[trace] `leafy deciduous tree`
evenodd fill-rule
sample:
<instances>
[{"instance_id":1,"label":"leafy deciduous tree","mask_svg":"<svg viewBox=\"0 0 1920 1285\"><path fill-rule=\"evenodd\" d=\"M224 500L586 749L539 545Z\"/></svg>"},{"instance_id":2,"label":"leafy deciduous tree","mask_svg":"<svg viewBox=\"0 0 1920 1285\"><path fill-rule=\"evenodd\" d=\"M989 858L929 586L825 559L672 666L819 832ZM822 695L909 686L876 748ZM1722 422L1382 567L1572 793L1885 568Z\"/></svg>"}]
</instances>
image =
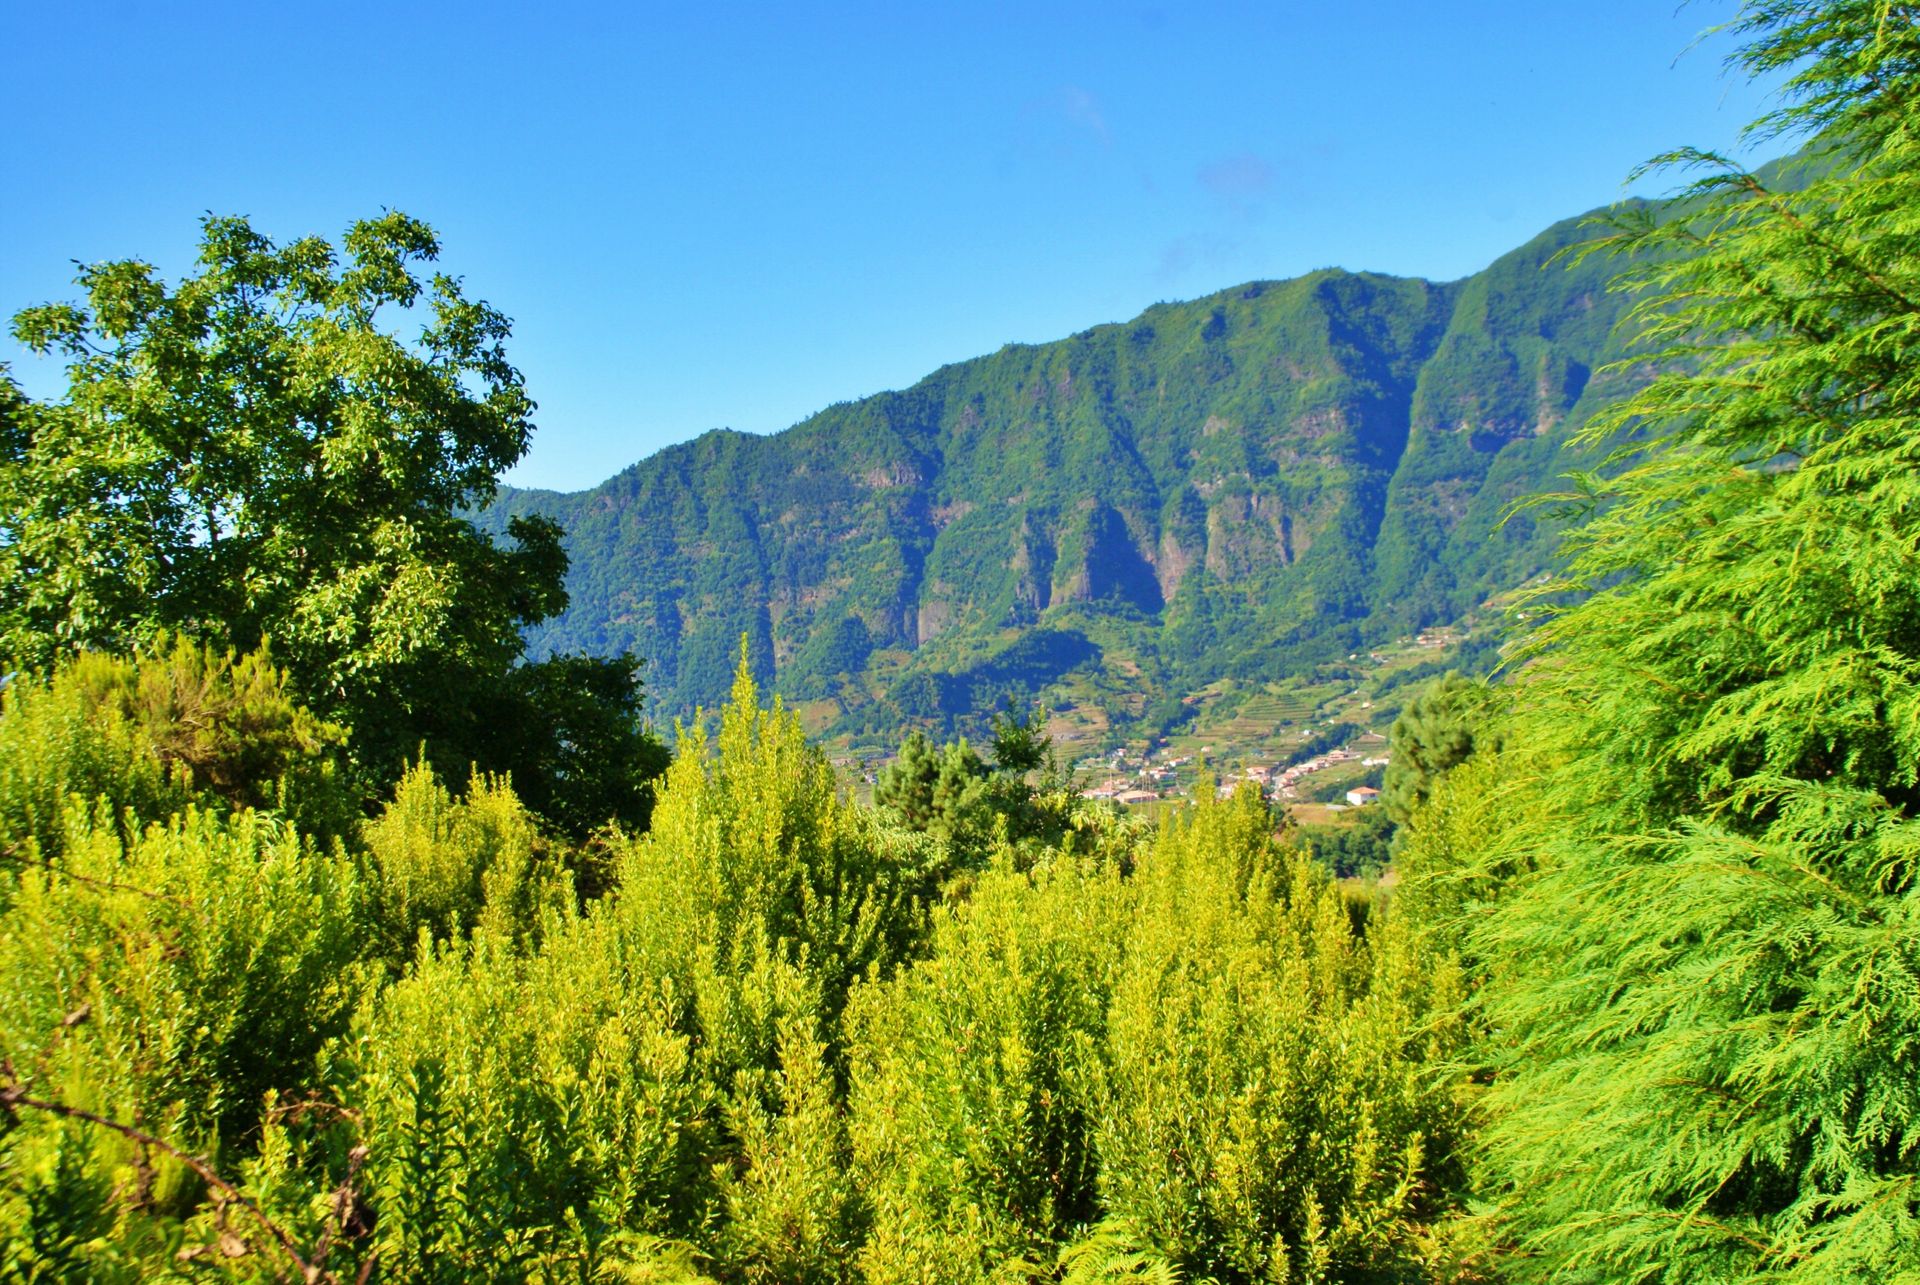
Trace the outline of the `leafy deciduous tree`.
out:
<instances>
[{"instance_id":1,"label":"leafy deciduous tree","mask_svg":"<svg viewBox=\"0 0 1920 1285\"><path fill-rule=\"evenodd\" d=\"M440 246L425 223L392 213L352 224L338 249L313 236L278 246L240 218L207 217L195 271L170 288L148 264L130 260L85 266L77 277L86 300L27 308L15 317L14 333L32 349L66 358L68 390L60 402L34 405L0 381L0 651L34 665L81 646L126 651L171 628L226 649L268 647L305 705L352 730L350 752L371 785L391 781L424 741L441 763L525 770L532 795L568 813L558 821L576 833L607 819L644 820L639 779L657 770L658 748L640 732L632 664L574 658L506 680L522 652L521 629L565 606L560 529L542 518L515 519L505 548L476 529L463 514L493 496L497 476L526 450L534 406L505 351L509 320L443 272L426 273ZM418 319L413 339L382 325Z\"/></svg>"}]
</instances>

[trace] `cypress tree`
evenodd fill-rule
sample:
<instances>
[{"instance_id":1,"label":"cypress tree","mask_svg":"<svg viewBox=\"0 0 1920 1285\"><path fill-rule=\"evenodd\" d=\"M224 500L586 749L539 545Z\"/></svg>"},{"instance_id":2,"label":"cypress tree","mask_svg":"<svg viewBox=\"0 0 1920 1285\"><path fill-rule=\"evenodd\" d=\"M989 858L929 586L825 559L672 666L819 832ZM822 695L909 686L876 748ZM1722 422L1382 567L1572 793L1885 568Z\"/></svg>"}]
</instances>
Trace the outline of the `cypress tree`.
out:
<instances>
[{"instance_id":1,"label":"cypress tree","mask_svg":"<svg viewBox=\"0 0 1920 1285\"><path fill-rule=\"evenodd\" d=\"M1783 106L1752 129L1809 140L1794 166L1757 175L1710 154L1683 150L1661 160L1703 173L1672 206L1632 216L1601 244L1637 252L1619 286L1640 292L1642 390L1588 434L1624 442L1605 475L1579 479L1596 515L1573 538L1567 572L1533 599L1536 627L1523 646L1513 753L1505 828L1480 855L1490 867L1527 869L1477 927L1494 1069L1485 1159L1513 1277L1557 1281L1920 1280L1920 917L1913 873L1920 850L1920 462L1920 39L1914 6L1878 0L1749 0L1731 27L1746 40L1735 62L1754 75L1785 74Z\"/></svg>"}]
</instances>

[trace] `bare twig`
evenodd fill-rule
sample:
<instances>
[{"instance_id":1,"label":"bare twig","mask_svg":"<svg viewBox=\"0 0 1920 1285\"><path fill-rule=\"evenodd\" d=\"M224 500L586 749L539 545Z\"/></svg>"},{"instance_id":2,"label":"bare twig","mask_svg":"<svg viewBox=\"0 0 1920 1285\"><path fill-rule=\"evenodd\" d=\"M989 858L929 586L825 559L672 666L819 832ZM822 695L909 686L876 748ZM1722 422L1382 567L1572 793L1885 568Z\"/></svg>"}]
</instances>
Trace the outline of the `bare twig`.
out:
<instances>
[{"instance_id":1,"label":"bare twig","mask_svg":"<svg viewBox=\"0 0 1920 1285\"><path fill-rule=\"evenodd\" d=\"M193 904L185 900L130 884L79 874L44 857L34 858L21 851L18 844L10 844L0 851L0 860L9 861L23 867L43 870L81 884L109 891L130 892L148 899L167 903L189 910L197 909Z\"/></svg>"},{"instance_id":2,"label":"bare twig","mask_svg":"<svg viewBox=\"0 0 1920 1285\"><path fill-rule=\"evenodd\" d=\"M327 1225L315 1250L314 1268L322 1269L335 1244L336 1234L345 1234L360 1212L355 1181L369 1153L364 1144L351 1148L348 1158L348 1171L343 1181L334 1194L332 1204L335 1219ZM368 1269L363 1265L362 1276Z\"/></svg>"},{"instance_id":3,"label":"bare twig","mask_svg":"<svg viewBox=\"0 0 1920 1285\"><path fill-rule=\"evenodd\" d=\"M227 1199L245 1209L299 1269L302 1280L310 1285L331 1284L336 1280L317 1263L310 1263L300 1252L291 1236L261 1210L254 1201L216 1172L206 1161L140 1129L77 1107L31 1097L17 1078L10 1062L0 1061L0 1111L10 1115L22 1108L40 1111L57 1117L78 1120L102 1127L147 1147L159 1149L174 1157Z\"/></svg>"}]
</instances>

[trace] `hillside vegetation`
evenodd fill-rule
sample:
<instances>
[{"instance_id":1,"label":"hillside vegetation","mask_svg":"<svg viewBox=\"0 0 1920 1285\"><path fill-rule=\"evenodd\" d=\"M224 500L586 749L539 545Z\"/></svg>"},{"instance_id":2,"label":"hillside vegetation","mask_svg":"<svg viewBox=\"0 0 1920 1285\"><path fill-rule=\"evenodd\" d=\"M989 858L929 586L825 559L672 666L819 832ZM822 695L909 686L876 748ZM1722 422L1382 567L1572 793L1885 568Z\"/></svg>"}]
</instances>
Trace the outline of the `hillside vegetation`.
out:
<instances>
[{"instance_id":1,"label":"hillside vegetation","mask_svg":"<svg viewBox=\"0 0 1920 1285\"><path fill-rule=\"evenodd\" d=\"M519 623L557 604L557 531L528 522L514 553L487 544L460 514L485 478L433 468L436 419L372 375L410 375L470 429L521 406L510 367L492 366L494 403L336 302L433 248L424 226L398 217L350 229L342 277L325 242L275 248L231 221L209 220L208 271L169 291L134 263L89 270L95 310L29 310L24 329L74 341L68 398L39 405L0 384L0 491L15 504L0 552L0 623L21 655L0 690L0 1281L41 1282L1018 1283L1064 1285L1806 1285L1920 1283L1920 254L1920 21L1886 0L1749 0L1736 65L1789 78L1777 129L1799 130L1816 162L1787 184L1698 152L1665 158L1695 177L1676 206L1620 211L1578 270L1615 250L1641 351L1620 395L1565 441L1602 464L1539 503L1581 506L1552 571L1519 594L1498 681L1447 672L1403 695L1380 795L1352 825L1304 836L1249 782L1136 814L1077 793L1036 718L1001 713L978 744L912 735L860 803L787 703L758 684L752 634L735 640L732 687L714 719L683 722L668 756L639 728L631 669L571 655L517 665ZM416 502L374 507L376 539L275 547L247 510L293 491L298 469L244 468L243 427L310 468L323 497L366 468L363 433L415 448L379 470ZM273 568L317 555L359 587L426 544L520 577L403 575L327 629ZM435 724L396 767L387 752L438 689L457 707L540 714L472 743ZM100 521L181 493L218 501L200 532ZM447 299L429 341L491 352L499 320ZM530 756L527 775L432 756L477 742ZM254 270L277 270L293 324L267 336ZM1319 712L1364 707L1356 673L1329 677ZM1273 717L1304 693L1230 688L1220 693Z\"/></svg>"},{"instance_id":2,"label":"hillside vegetation","mask_svg":"<svg viewBox=\"0 0 1920 1285\"><path fill-rule=\"evenodd\" d=\"M643 655L658 709L678 714L724 697L739 637L748 636L756 677L795 701L831 701L821 725L852 732L932 725L1053 690L1069 672L1126 676L1103 700L1113 723L1225 677L1260 678L1461 614L1541 569L1552 546L1551 524L1532 512L1502 526L1504 508L1596 456L1574 445L1574 429L1632 382L1604 367L1624 353L1616 327L1628 300L1607 288L1612 266L1554 259L1585 234L1569 219L1467 280L1444 284L1330 270L1151 308L1132 321L945 367L908 389L833 407L771 438L718 431L650 457L593 490L573 495L506 490L480 521L502 528L509 517L548 517L567 530L569 608L528 633L533 650Z\"/></svg>"}]
</instances>

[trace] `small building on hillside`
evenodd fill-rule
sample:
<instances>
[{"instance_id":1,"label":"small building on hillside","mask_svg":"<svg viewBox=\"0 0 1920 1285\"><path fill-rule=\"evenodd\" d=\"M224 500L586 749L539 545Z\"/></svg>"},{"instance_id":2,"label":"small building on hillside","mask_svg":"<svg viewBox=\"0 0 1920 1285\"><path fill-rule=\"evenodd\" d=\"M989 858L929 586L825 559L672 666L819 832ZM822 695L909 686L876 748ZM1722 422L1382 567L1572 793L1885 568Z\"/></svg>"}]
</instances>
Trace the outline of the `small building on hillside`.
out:
<instances>
[{"instance_id":1,"label":"small building on hillside","mask_svg":"<svg viewBox=\"0 0 1920 1285\"><path fill-rule=\"evenodd\" d=\"M1379 797L1380 791L1370 786L1361 786L1346 792L1345 797L1348 803L1357 807L1375 802Z\"/></svg>"}]
</instances>

